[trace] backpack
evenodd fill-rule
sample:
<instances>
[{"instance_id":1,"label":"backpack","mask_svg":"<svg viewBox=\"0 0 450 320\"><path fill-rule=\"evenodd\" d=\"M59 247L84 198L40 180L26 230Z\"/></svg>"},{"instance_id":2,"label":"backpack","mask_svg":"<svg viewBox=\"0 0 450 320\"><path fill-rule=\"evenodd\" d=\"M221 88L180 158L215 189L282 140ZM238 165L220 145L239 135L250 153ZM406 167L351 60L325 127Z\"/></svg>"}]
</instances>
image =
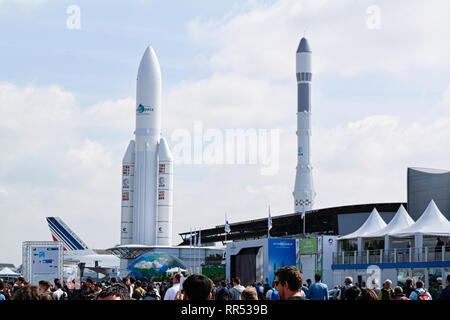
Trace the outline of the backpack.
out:
<instances>
[{"instance_id":1,"label":"backpack","mask_svg":"<svg viewBox=\"0 0 450 320\"><path fill-rule=\"evenodd\" d=\"M417 296L417 300L421 300L424 301L429 300L427 301L431 300L429 295L428 295L426 291L423 291L422 293L416 290Z\"/></svg>"}]
</instances>

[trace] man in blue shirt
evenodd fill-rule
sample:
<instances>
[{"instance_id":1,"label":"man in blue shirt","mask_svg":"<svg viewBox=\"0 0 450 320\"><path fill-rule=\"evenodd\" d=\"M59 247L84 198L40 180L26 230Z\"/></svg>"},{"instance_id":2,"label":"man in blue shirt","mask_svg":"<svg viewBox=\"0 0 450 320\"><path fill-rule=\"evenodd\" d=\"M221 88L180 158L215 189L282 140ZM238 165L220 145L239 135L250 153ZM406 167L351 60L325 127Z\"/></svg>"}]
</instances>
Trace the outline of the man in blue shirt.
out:
<instances>
[{"instance_id":1,"label":"man in blue shirt","mask_svg":"<svg viewBox=\"0 0 450 320\"><path fill-rule=\"evenodd\" d=\"M231 296L228 290L226 280L221 280L220 283L220 289L217 294L216 296L216 300L231 300Z\"/></svg>"},{"instance_id":2,"label":"man in blue shirt","mask_svg":"<svg viewBox=\"0 0 450 320\"><path fill-rule=\"evenodd\" d=\"M276 283L272 282L272 286L270 290L267 291L266 296L266 300L280 300L279 297L278 291L275 288L275 284Z\"/></svg>"},{"instance_id":3,"label":"man in blue shirt","mask_svg":"<svg viewBox=\"0 0 450 320\"><path fill-rule=\"evenodd\" d=\"M327 285L321 282L321 276L318 274L315 275L315 280L316 282L310 286L307 294L307 298L310 300L329 300L328 288Z\"/></svg>"},{"instance_id":4,"label":"man in blue shirt","mask_svg":"<svg viewBox=\"0 0 450 320\"><path fill-rule=\"evenodd\" d=\"M280 300L279 298L279 294L277 290L273 289L273 290L270 300Z\"/></svg>"}]
</instances>

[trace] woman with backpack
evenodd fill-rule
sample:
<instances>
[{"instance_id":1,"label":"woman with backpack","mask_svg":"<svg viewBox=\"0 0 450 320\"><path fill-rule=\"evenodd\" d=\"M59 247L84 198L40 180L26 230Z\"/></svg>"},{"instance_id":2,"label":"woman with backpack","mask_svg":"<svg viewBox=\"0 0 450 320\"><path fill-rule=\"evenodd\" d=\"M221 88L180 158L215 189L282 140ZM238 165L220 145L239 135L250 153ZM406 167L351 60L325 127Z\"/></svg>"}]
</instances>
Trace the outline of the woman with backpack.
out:
<instances>
[{"instance_id":1,"label":"woman with backpack","mask_svg":"<svg viewBox=\"0 0 450 320\"><path fill-rule=\"evenodd\" d=\"M412 300L432 300L432 298L430 294L424 289L424 282L419 280L419 281L416 282L416 290L412 292L411 293L409 299Z\"/></svg>"}]
</instances>

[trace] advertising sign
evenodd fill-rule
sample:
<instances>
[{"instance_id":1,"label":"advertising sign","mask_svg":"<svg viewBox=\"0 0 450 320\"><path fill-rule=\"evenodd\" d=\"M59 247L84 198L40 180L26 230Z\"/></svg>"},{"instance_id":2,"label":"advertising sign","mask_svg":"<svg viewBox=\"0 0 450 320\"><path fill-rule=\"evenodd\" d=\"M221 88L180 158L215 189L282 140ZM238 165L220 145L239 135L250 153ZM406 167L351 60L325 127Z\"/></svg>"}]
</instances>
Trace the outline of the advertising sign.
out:
<instances>
[{"instance_id":1,"label":"advertising sign","mask_svg":"<svg viewBox=\"0 0 450 320\"><path fill-rule=\"evenodd\" d=\"M318 249L318 247L317 238L313 238L309 239L304 239L300 240L300 254L305 255L313 254L317 253Z\"/></svg>"},{"instance_id":2,"label":"advertising sign","mask_svg":"<svg viewBox=\"0 0 450 320\"><path fill-rule=\"evenodd\" d=\"M62 278L63 274L63 244L60 242L23 242L23 264L25 267L24 277L32 284L38 284L40 280L52 281L56 278Z\"/></svg>"},{"instance_id":3,"label":"advertising sign","mask_svg":"<svg viewBox=\"0 0 450 320\"><path fill-rule=\"evenodd\" d=\"M296 239L285 239L269 238L268 241L269 265L268 272L268 282L270 286L275 278L274 273L278 268L286 266L296 266Z\"/></svg>"},{"instance_id":4,"label":"advertising sign","mask_svg":"<svg viewBox=\"0 0 450 320\"><path fill-rule=\"evenodd\" d=\"M322 272L323 268L323 246L322 241L323 243L323 237L319 237L318 240L318 248L317 263L317 267L316 269L318 274L322 276L323 276Z\"/></svg>"}]
</instances>

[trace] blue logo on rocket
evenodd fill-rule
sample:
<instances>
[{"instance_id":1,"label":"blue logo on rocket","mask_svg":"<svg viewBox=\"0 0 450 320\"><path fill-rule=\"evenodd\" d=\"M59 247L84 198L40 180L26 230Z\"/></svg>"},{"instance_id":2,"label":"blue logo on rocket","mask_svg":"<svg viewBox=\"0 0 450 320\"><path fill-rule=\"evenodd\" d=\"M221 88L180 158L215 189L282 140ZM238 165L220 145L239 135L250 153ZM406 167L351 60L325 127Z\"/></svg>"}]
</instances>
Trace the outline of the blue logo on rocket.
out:
<instances>
[{"instance_id":1,"label":"blue logo on rocket","mask_svg":"<svg viewBox=\"0 0 450 320\"><path fill-rule=\"evenodd\" d=\"M138 114L142 114L147 113L151 111L154 111L154 108L150 107L147 107L141 104L137 107L136 111Z\"/></svg>"}]
</instances>

